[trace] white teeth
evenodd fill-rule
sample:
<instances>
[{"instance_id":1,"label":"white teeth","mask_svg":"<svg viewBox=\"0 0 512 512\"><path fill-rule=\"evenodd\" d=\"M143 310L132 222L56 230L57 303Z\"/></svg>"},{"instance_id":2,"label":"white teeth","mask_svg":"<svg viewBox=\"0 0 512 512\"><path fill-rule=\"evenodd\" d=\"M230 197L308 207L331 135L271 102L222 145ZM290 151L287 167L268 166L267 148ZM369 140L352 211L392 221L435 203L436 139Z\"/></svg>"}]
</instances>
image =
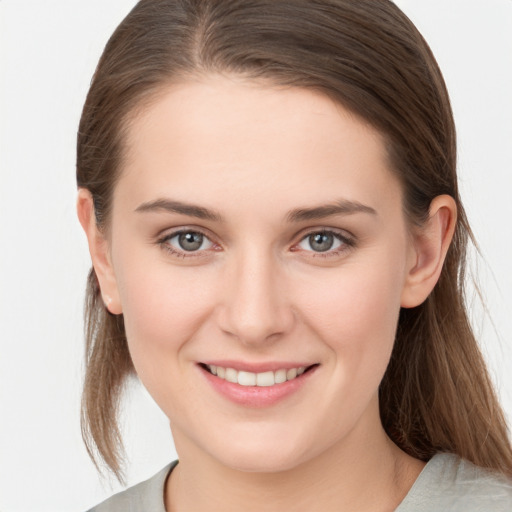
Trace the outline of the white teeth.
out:
<instances>
[{"instance_id":1,"label":"white teeth","mask_svg":"<svg viewBox=\"0 0 512 512\"><path fill-rule=\"evenodd\" d=\"M296 378L304 373L306 367L301 367L288 369L280 369L274 372L272 371L257 373L242 371L238 371L232 368L225 368L213 365L207 365L208 368L213 375L232 383L237 383L243 386L254 386L267 387L282 383Z\"/></svg>"},{"instance_id":2,"label":"white teeth","mask_svg":"<svg viewBox=\"0 0 512 512\"><path fill-rule=\"evenodd\" d=\"M251 372L239 371L238 374L238 384L245 386L255 386L256 384L256 374Z\"/></svg>"},{"instance_id":3,"label":"white teeth","mask_svg":"<svg viewBox=\"0 0 512 512\"><path fill-rule=\"evenodd\" d=\"M276 371L274 377L276 385L277 384L281 383L286 382L287 378L287 371L283 369L281 370Z\"/></svg>"},{"instance_id":4,"label":"white teeth","mask_svg":"<svg viewBox=\"0 0 512 512\"><path fill-rule=\"evenodd\" d=\"M237 371L231 368L226 368L225 376L225 380L226 380L229 382L236 383L238 382L238 378Z\"/></svg>"},{"instance_id":5,"label":"white teeth","mask_svg":"<svg viewBox=\"0 0 512 512\"><path fill-rule=\"evenodd\" d=\"M259 386L264 387L273 386L275 383L274 372L270 371L266 372L256 374L256 385Z\"/></svg>"},{"instance_id":6,"label":"white teeth","mask_svg":"<svg viewBox=\"0 0 512 512\"><path fill-rule=\"evenodd\" d=\"M287 380L291 380L295 378L297 375L297 369L293 368L288 370L286 375L287 379Z\"/></svg>"}]
</instances>

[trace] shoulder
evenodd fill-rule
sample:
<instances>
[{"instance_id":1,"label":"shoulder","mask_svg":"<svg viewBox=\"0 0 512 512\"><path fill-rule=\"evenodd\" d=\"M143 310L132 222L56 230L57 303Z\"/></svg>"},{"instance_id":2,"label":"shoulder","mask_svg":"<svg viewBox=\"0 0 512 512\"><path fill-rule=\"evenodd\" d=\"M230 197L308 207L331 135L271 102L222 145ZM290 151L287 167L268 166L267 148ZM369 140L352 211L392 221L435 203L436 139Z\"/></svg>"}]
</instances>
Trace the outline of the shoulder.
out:
<instances>
[{"instance_id":1,"label":"shoulder","mask_svg":"<svg viewBox=\"0 0 512 512\"><path fill-rule=\"evenodd\" d=\"M501 475L477 466L453 454L438 454L429 461L406 497L395 512L489 512L510 512L512 508L512 481Z\"/></svg>"},{"instance_id":2,"label":"shoulder","mask_svg":"<svg viewBox=\"0 0 512 512\"><path fill-rule=\"evenodd\" d=\"M177 460L164 468L152 477L117 494L89 510L88 512L141 512L145 511L158 512L165 512L164 499L164 487L168 476L172 470L177 464Z\"/></svg>"}]
</instances>

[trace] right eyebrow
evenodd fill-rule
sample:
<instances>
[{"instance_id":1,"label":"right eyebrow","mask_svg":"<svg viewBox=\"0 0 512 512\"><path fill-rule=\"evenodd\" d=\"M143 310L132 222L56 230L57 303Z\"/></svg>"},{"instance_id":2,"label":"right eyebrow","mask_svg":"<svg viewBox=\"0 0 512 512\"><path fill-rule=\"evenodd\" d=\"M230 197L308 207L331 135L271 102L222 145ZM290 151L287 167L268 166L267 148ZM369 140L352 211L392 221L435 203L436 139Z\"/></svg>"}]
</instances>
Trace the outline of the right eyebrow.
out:
<instances>
[{"instance_id":1,"label":"right eyebrow","mask_svg":"<svg viewBox=\"0 0 512 512\"><path fill-rule=\"evenodd\" d=\"M171 213L175 213L198 218L204 220L208 220L216 222L222 222L223 220L222 216L217 212L201 206L174 200L163 198L143 203L134 210L137 212L158 212L163 211Z\"/></svg>"}]
</instances>

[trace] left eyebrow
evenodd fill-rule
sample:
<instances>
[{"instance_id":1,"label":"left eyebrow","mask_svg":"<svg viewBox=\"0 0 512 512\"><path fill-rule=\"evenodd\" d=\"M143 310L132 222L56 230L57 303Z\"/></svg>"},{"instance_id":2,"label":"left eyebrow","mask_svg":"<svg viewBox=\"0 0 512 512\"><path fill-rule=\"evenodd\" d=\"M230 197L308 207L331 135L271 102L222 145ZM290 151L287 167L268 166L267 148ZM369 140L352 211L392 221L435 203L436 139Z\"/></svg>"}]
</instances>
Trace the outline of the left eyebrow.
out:
<instances>
[{"instance_id":1,"label":"left eyebrow","mask_svg":"<svg viewBox=\"0 0 512 512\"><path fill-rule=\"evenodd\" d=\"M363 213L373 215L378 215L376 210L368 206L358 202L342 199L332 204L327 204L309 208L302 208L291 210L286 216L287 222L297 222L322 219L323 218L336 215L349 215L357 213Z\"/></svg>"}]
</instances>

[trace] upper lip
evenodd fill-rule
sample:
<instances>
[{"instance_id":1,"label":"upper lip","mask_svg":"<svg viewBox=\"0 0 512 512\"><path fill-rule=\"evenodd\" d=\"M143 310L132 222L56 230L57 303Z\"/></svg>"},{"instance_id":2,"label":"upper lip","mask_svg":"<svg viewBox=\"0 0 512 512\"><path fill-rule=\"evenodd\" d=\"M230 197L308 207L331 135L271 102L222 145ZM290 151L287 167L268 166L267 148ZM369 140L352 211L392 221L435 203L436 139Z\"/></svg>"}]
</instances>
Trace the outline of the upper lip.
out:
<instances>
[{"instance_id":1,"label":"upper lip","mask_svg":"<svg viewBox=\"0 0 512 512\"><path fill-rule=\"evenodd\" d=\"M262 373L268 371L275 371L283 369L289 369L302 367L306 368L316 363L298 362L280 361L258 362L259 363L228 360L209 360L200 362L204 365L217 366L225 368L232 368L238 371L243 371L255 373Z\"/></svg>"}]
</instances>

